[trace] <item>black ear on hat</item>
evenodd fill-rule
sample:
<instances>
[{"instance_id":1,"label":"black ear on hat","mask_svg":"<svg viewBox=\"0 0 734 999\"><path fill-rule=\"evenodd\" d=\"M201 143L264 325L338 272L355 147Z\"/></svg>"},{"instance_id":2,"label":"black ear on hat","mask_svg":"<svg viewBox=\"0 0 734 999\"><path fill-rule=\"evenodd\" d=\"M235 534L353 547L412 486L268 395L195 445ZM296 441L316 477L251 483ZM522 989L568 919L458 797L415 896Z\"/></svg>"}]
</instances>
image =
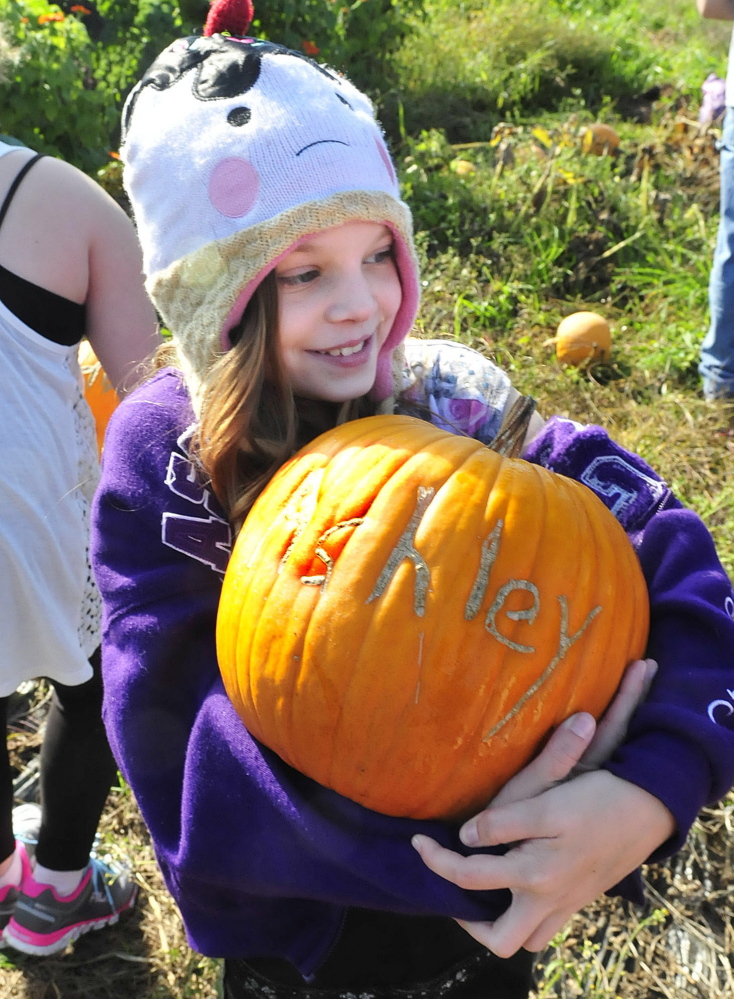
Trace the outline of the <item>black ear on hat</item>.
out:
<instances>
[{"instance_id":1,"label":"black ear on hat","mask_svg":"<svg viewBox=\"0 0 734 999\"><path fill-rule=\"evenodd\" d=\"M197 70L197 75L192 87L193 95L202 100L214 100L242 95L252 88L259 76L262 53L261 46L250 46L230 39L226 36L217 35L211 38L192 36L175 43L162 52L150 66L132 92L125 108L122 126L123 138L128 128L138 97L147 86L160 91L173 87L188 71Z\"/></svg>"}]
</instances>

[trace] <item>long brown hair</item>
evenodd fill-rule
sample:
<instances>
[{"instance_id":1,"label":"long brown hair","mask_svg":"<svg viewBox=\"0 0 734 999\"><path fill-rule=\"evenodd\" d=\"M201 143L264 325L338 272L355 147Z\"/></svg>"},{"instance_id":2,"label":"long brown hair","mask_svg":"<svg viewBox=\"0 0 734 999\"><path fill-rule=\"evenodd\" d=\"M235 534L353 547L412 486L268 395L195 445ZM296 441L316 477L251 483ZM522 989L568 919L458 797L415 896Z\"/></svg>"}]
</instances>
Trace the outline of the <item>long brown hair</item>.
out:
<instances>
[{"instance_id":1,"label":"long brown hair","mask_svg":"<svg viewBox=\"0 0 734 999\"><path fill-rule=\"evenodd\" d=\"M199 423L192 440L192 451L208 476L214 491L232 525L238 530L258 496L278 469L300 447L324 431L349 420L374 413L376 406L365 397L337 404L295 398L283 371L278 350L278 296L275 276L272 271L257 287L240 322L230 334L234 346L214 363L205 382Z\"/></svg>"}]
</instances>

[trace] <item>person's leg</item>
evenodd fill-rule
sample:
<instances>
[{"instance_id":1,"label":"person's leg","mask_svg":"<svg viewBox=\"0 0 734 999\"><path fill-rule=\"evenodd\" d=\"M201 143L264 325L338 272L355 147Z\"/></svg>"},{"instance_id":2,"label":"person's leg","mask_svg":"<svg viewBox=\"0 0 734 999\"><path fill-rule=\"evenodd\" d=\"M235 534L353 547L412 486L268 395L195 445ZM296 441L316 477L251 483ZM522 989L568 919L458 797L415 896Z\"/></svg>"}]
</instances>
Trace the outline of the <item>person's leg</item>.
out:
<instances>
[{"instance_id":1,"label":"person's leg","mask_svg":"<svg viewBox=\"0 0 734 999\"><path fill-rule=\"evenodd\" d=\"M101 715L103 690L98 652L89 659L95 671L92 679L83 684L71 687L56 683L47 720L40 761L40 783L42 810L42 822L36 850L37 863L55 871L81 871L87 865L102 811L116 772L116 766L109 747Z\"/></svg>"},{"instance_id":2,"label":"person's leg","mask_svg":"<svg viewBox=\"0 0 734 999\"><path fill-rule=\"evenodd\" d=\"M0 698L0 732L2 732L2 744L0 748L0 934L12 916L20 894L21 885L30 870L29 858L24 844L17 844L13 828L13 781L7 742L7 722L10 697Z\"/></svg>"},{"instance_id":3,"label":"person's leg","mask_svg":"<svg viewBox=\"0 0 734 999\"><path fill-rule=\"evenodd\" d=\"M115 767L101 717L102 691L99 656L91 658L95 676L86 683L71 688L56 682L41 753L42 822L36 849L36 864L24 879L15 910L4 931L4 942L25 953L45 956L58 952L83 933L116 922L120 913L133 907L137 890L126 870L90 856L97 827L115 772Z\"/></svg>"},{"instance_id":4,"label":"person's leg","mask_svg":"<svg viewBox=\"0 0 734 999\"><path fill-rule=\"evenodd\" d=\"M12 826L13 792L13 782L7 743L7 724L8 708L10 697L0 698L0 732L2 736L0 748L0 876L5 873L4 867L9 864L15 849L15 842Z\"/></svg>"},{"instance_id":5,"label":"person's leg","mask_svg":"<svg viewBox=\"0 0 734 999\"><path fill-rule=\"evenodd\" d=\"M724 122L720 154L720 170L721 184L719 228L709 284L710 326L702 345L699 371L702 377L704 396L708 399L734 397L734 108L727 108Z\"/></svg>"}]
</instances>

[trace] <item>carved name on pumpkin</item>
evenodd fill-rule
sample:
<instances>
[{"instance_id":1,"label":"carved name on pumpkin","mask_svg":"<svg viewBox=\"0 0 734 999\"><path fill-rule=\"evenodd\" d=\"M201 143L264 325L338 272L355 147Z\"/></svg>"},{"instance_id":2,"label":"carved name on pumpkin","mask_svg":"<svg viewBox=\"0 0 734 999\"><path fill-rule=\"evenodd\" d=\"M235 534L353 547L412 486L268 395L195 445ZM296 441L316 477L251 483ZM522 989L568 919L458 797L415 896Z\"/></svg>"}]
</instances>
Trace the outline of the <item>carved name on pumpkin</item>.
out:
<instances>
[{"instance_id":1,"label":"carved name on pumpkin","mask_svg":"<svg viewBox=\"0 0 734 999\"><path fill-rule=\"evenodd\" d=\"M420 486L418 490L417 504L414 513L387 560L366 603L371 603L385 592L399 565L407 559L413 563L415 571L414 609L417 616L423 617L431 573L428 564L415 546L415 534L435 494L435 489ZM496 619L510 593L516 590L524 590L532 594L532 605L526 609L505 611L510 620L525 620L532 625L540 609L540 594L537 586L528 580L510 579L500 587L485 617L485 629L498 641L515 652L531 654L536 651L534 647L514 642L498 630ZM465 620L473 620L485 598L491 572L498 555L504 522L500 518L481 546L478 572L464 610ZM303 585L318 585L324 590L331 576L335 561L323 546L330 536L343 529L358 526L365 518L354 518L336 523L319 537L314 553L326 566L326 573L300 577ZM547 669L552 669L584 632L587 626L602 609L601 605L592 608L578 631L574 635L568 636L568 603L566 595L559 595L560 613L560 635L558 651ZM282 560L283 565L305 525L299 518L296 534Z\"/></svg>"}]
</instances>

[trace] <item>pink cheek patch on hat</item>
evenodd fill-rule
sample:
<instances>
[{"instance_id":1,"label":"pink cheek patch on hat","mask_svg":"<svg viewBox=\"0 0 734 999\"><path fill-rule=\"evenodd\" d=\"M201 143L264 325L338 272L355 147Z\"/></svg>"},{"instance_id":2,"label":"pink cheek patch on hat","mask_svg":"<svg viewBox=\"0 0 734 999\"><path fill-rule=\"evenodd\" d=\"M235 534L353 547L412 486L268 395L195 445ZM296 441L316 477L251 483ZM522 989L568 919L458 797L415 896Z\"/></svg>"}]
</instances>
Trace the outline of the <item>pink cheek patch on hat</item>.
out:
<instances>
[{"instance_id":1,"label":"pink cheek patch on hat","mask_svg":"<svg viewBox=\"0 0 734 999\"><path fill-rule=\"evenodd\" d=\"M214 168L209 178L208 193L211 204L221 214L230 218L240 218L247 214L253 206L257 198L260 182L258 172L249 161L235 157L229 157L219 162Z\"/></svg>"}]
</instances>

